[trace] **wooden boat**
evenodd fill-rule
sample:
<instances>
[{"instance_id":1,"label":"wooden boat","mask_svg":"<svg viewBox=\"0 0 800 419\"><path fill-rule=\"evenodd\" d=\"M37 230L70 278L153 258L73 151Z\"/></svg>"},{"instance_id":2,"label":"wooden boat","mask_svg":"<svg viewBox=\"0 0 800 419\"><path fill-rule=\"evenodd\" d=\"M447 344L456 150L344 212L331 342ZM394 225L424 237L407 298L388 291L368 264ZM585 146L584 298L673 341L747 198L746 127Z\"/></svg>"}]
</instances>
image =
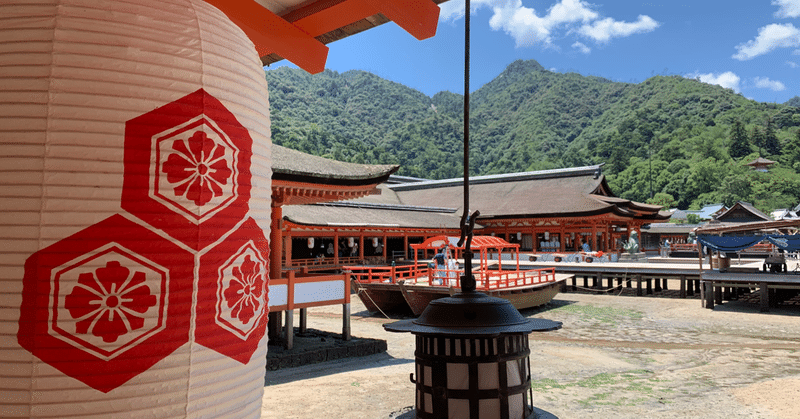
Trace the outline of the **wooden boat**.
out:
<instances>
[{"instance_id":1,"label":"wooden boat","mask_svg":"<svg viewBox=\"0 0 800 419\"><path fill-rule=\"evenodd\" d=\"M418 317L432 300L452 295L460 291L460 278L463 274L460 263L449 269L439 269L426 263L420 263L418 258L420 253L426 254L446 248L455 254L455 260L461 262L460 255L464 248L457 246L457 237L436 236L420 244L411 244L415 254L415 263L403 266L349 266L345 268L353 280L353 285L362 301L370 312L382 312L409 310ZM521 270L519 266L519 246L493 236L475 236L472 241L471 250L481 255L473 269L477 291L490 295L507 299L518 309L535 307L551 301L571 275L556 274L554 268ZM512 256L511 260L503 259L503 254ZM489 255L496 255L497 259L489 261Z\"/></svg>"}]
</instances>

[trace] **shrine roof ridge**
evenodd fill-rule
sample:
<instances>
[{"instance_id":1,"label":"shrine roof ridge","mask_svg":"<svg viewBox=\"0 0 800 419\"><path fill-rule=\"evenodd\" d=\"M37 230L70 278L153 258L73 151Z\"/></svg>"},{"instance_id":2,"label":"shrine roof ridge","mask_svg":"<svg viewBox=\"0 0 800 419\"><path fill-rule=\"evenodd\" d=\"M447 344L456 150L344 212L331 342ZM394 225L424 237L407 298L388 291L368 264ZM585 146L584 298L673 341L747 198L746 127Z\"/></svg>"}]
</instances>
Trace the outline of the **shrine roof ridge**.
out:
<instances>
[{"instance_id":1,"label":"shrine roof ridge","mask_svg":"<svg viewBox=\"0 0 800 419\"><path fill-rule=\"evenodd\" d=\"M318 203L313 205L327 206L344 207L370 209L400 210L405 211L429 212L438 213L454 213L458 210L455 208L421 206L375 203L369 203L353 201L335 201L337 202Z\"/></svg>"},{"instance_id":2,"label":"shrine roof ridge","mask_svg":"<svg viewBox=\"0 0 800 419\"><path fill-rule=\"evenodd\" d=\"M595 179L601 176L601 169L604 164L602 164L579 167L555 169L536 171L501 174L474 176L469 178L470 184L486 184L532 180L587 176L593 176ZM429 180L418 182L393 184L387 186L394 191L403 191L438 188L458 186L463 184L463 178L452 178L454 179L433 180Z\"/></svg>"}]
</instances>

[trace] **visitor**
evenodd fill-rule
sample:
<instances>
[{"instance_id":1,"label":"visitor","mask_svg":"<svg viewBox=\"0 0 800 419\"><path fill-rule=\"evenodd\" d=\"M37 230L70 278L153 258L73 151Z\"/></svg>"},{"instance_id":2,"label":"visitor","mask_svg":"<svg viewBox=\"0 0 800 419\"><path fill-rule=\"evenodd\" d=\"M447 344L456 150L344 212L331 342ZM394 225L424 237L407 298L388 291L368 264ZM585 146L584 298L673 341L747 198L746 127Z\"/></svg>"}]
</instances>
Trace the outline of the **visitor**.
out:
<instances>
[{"instance_id":1,"label":"visitor","mask_svg":"<svg viewBox=\"0 0 800 419\"><path fill-rule=\"evenodd\" d=\"M446 267L446 246L440 249L439 253L435 254L432 261L435 265L434 279L432 285L441 285L442 283L443 271Z\"/></svg>"},{"instance_id":2,"label":"visitor","mask_svg":"<svg viewBox=\"0 0 800 419\"><path fill-rule=\"evenodd\" d=\"M582 251L585 253L591 253L591 248L588 242L589 241L585 242L584 242L582 246Z\"/></svg>"}]
</instances>

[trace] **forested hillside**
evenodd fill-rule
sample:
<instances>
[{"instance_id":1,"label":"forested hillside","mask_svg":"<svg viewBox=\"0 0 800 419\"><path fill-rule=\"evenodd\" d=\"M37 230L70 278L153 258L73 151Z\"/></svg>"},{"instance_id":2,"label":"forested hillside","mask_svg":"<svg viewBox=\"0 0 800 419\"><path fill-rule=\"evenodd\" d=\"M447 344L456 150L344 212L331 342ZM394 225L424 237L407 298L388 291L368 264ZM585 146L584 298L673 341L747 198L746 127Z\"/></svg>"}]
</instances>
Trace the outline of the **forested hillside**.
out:
<instances>
[{"instance_id":1,"label":"forested hillside","mask_svg":"<svg viewBox=\"0 0 800 419\"><path fill-rule=\"evenodd\" d=\"M728 89L677 76L656 76L638 84L612 82L602 78L550 72L534 61L518 61L470 96L471 173L476 175L535 170L603 163L613 191L621 197L685 209L720 202L730 205L739 200L750 202L765 211L797 205L800 200L800 121L799 99L780 105L754 102ZM312 76L303 71L284 67L266 72L269 85L273 140L276 144L344 161L401 164L399 174L436 179L458 177L462 174L463 97L459 94L441 91L433 97L362 71L339 73L328 71ZM743 164L760 156L779 162L767 173L755 172Z\"/></svg>"}]
</instances>

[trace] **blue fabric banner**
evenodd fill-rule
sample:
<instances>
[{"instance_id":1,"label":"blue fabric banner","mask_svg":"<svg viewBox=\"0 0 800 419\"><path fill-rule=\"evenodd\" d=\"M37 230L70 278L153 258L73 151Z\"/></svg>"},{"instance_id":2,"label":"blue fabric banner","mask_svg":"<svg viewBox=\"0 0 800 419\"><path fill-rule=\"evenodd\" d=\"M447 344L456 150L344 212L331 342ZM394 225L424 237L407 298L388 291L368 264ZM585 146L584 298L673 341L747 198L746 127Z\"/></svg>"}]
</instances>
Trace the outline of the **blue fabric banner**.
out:
<instances>
[{"instance_id":1,"label":"blue fabric banner","mask_svg":"<svg viewBox=\"0 0 800 419\"><path fill-rule=\"evenodd\" d=\"M697 239L699 243L714 250L722 252L736 252L746 248L751 247L765 239L766 236L761 235L757 236L716 236L700 235Z\"/></svg>"},{"instance_id":2,"label":"blue fabric banner","mask_svg":"<svg viewBox=\"0 0 800 419\"><path fill-rule=\"evenodd\" d=\"M790 252L795 252L800 250L800 235L776 235L772 236L767 236L767 240L785 251Z\"/></svg>"},{"instance_id":3,"label":"blue fabric banner","mask_svg":"<svg viewBox=\"0 0 800 419\"><path fill-rule=\"evenodd\" d=\"M707 247L720 252L736 252L754 245L764 240L767 240L782 250L789 252L795 252L800 250L800 235L769 235L747 236L717 236L702 235L698 236L698 242Z\"/></svg>"}]
</instances>

